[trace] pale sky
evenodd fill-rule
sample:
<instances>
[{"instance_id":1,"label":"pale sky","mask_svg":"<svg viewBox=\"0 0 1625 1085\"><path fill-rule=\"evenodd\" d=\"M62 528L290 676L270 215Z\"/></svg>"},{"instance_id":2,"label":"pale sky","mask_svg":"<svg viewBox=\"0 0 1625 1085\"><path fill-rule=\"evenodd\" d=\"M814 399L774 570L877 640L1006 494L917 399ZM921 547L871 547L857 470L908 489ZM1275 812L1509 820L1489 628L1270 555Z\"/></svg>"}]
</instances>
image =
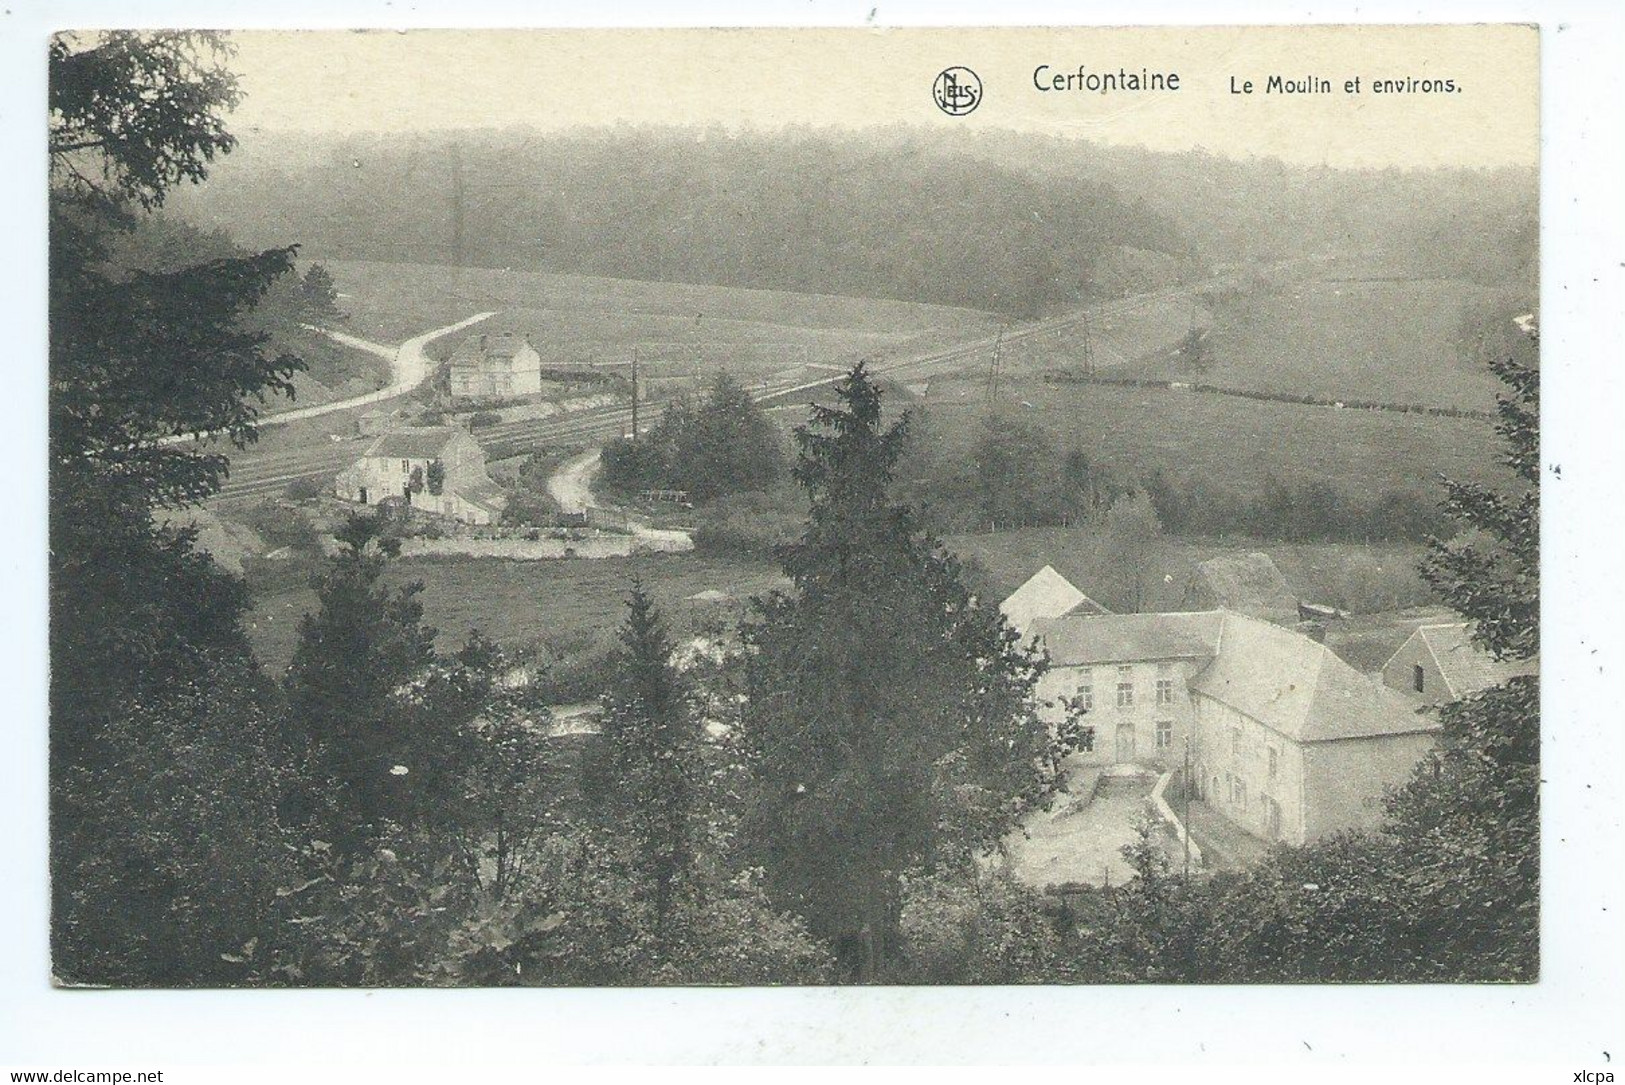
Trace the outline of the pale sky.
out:
<instances>
[{"instance_id":1,"label":"pale sky","mask_svg":"<svg viewBox=\"0 0 1625 1085\"><path fill-rule=\"evenodd\" d=\"M1293 163L1383 167L1534 165L1538 155L1538 34L1532 27L1504 26L999 29L544 30L239 32L234 63L247 99L232 118L233 131L247 141L255 128L333 131L463 127L688 124L752 127L907 124L1023 130L1179 151L1199 146L1233 157L1274 156ZM1178 92L1038 91L1033 72L1041 64L1056 72L1177 71ZM985 87L982 102L969 116L949 117L935 107L930 88L938 71L959 64L975 70ZM1377 77L1456 80L1457 93L1373 94L1370 82ZM1289 96L1264 92L1268 76L1328 79L1332 92ZM1363 93L1345 94L1346 80L1359 76ZM1252 79L1254 94L1231 93L1235 88Z\"/></svg>"}]
</instances>

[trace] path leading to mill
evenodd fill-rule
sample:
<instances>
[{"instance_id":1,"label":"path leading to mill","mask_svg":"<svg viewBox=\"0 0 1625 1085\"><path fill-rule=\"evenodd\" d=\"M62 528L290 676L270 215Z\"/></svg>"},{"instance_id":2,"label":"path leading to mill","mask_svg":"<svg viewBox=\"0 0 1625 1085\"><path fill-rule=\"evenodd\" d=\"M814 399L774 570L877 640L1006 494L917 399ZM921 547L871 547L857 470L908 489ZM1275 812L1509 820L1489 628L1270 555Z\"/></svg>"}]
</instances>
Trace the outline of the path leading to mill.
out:
<instances>
[{"instance_id":1,"label":"path leading to mill","mask_svg":"<svg viewBox=\"0 0 1625 1085\"><path fill-rule=\"evenodd\" d=\"M548 493L566 514L585 515L589 508L602 508L592 494L592 482L601 466L601 449L595 448L564 461L547 480ZM630 515L625 527L636 538L648 541L661 549L692 550L692 536L683 530L655 528Z\"/></svg>"}]
</instances>

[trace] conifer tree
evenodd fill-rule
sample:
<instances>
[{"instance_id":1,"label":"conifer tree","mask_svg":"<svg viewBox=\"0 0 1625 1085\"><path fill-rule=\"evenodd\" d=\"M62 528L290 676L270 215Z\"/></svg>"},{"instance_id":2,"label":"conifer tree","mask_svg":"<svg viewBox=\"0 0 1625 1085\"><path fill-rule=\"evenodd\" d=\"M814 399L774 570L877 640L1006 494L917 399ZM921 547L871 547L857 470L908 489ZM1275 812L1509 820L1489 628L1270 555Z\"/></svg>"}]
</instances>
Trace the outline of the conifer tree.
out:
<instances>
[{"instance_id":1,"label":"conifer tree","mask_svg":"<svg viewBox=\"0 0 1625 1085\"><path fill-rule=\"evenodd\" d=\"M1024 808L1042 799L1054 781L1059 739L1037 719L1029 696L1043 667L993 608L978 605L966 587L959 564L918 528L912 511L889 500L893 471L908 437L907 419L883 426L880 391L860 364L838 385L836 406L815 406L810 424L796 430L799 458L793 474L812 499L806 532L780 555L794 590L764 598L746 630L749 706L743 725L756 788L746 830L778 903L805 915L814 932L834 942L848 978L866 982L881 977L897 950L901 880L911 868L963 861L998 842Z\"/></svg>"},{"instance_id":2,"label":"conifer tree","mask_svg":"<svg viewBox=\"0 0 1625 1085\"><path fill-rule=\"evenodd\" d=\"M422 625L421 582L392 591L379 583L389 560L399 553L399 540L386 537L380 517L354 515L335 533L342 550L314 581L320 608L302 619L299 642L284 682L294 723L306 732L321 764L342 789L341 800L357 820L357 828L377 828L384 817L401 818L404 790L418 782L403 778L432 770L419 756L424 739L404 694L434 661L434 630Z\"/></svg>"},{"instance_id":3,"label":"conifer tree","mask_svg":"<svg viewBox=\"0 0 1625 1085\"><path fill-rule=\"evenodd\" d=\"M612 815L630 835L641 880L647 885L657 931L663 931L672 914L678 887L693 859L700 744L700 723L687 685L672 663L673 644L660 611L640 584L635 583L627 599L627 614L619 634L619 646L603 703L603 726L598 750L585 768L584 788L590 801Z\"/></svg>"}]
</instances>

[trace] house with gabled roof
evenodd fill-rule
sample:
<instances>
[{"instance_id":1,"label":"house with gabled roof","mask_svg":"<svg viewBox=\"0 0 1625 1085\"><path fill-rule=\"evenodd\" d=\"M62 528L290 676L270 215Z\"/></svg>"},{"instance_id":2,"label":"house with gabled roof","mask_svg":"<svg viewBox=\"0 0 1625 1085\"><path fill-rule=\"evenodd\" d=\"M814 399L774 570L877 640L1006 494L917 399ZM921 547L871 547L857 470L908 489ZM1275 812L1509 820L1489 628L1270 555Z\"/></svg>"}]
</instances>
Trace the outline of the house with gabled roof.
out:
<instances>
[{"instance_id":1,"label":"house with gabled roof","mask_svg":"<svg viewBox=\"0 0 1625 1085\"><path fill-rule=\"evenodd\" d=\"M1538 660L1498 660L1472 641L1470 624L1466 622L1428 624L1418 627L1383 666L1382 673L1384 684L1413 698L1423 705L1434 706L1452 702L1504 683L1514 677L1538 674Z\"/></svg>"},{"instance_id":2,"label":"house with gabled roof","mask_svg":"<svg viewBox=\"0 0 1625 1085\"><path fill-rule=\"evenodd\" d=\"M378 435L355 463L335 477L335 494L342 499L365 505L403 504L414 509L476 525L492 524L499 518L508 498L488 475L484 451L468 432L456 427L401 428Z\"/></svg>"},{"instance_id":3,"label":"house with gabled roof","mask_svg":"<svg viewBox=\"0 0 1625 1085\"><path fill-rule=\"evenodd\" d=\"M481 333L468 336L457 347L448 362L448 385L451 396L463 398L504 397L537 393L542 385L540 355L524 336L510 333Z\"/></svg>"},{"instance_id":4,"label":"house with gabled roof","mask_svg":"<svg viewBox=\"0 0 1625 1085\"><path fill-rule=\"evenodd\" d=\"M1410 700L1356 670L1321 643L1295 630L1225 609L1192 612L1114 615L1075 613L1034 620L1029 629L1050 656L1050 668L1038 684L1041 712L1057 724L1068 711L1083 710L1084 743L1077 756L1084 765L1138 765L1165 771L1189 767L1193 794L1243 831L1262 839L1300 844L1338 830L1372 825L1381 819L1384 789L1403 784L1435 744L1439 721Z\"/></svg>"},{"instance_id":5,"label":"house with gabled roof","mask_svg":"<svg viewBox=\"0 0 1625 1085\"><path fill-rule=\"evenodd\" d=\"M1199 563L1187 584L1180 608L1194 611L1221 608L1282 624L1290 624L1298 620L1299 599L1269 555L1261 552L1217 556Z\"/></svg>"},{"instance_id":6,"label":"house with gabled roof","mask_svg":"<svg viewBox=\"0 0 1625 1085\"><path fill-rule=\"evenodd\" d=\"M1001 603L1001 611L1014 629L1025 634L1033 622L1040 619L1057 617L1074 612L1105 614L1110 612L1080 590L1051 566L1045 565Z\"/></svg>"}]
</instances>

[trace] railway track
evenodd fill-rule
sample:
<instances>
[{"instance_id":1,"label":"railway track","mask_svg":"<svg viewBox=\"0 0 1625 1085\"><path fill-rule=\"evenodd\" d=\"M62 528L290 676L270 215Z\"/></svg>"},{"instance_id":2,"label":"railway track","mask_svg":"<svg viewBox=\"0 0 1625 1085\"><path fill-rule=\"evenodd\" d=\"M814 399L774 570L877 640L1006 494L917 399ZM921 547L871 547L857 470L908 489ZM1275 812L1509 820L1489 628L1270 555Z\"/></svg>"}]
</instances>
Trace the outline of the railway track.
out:
<instances>
[{"instance_id":1,"label":"railway track","mask_svg":"<svg viewBox=\"0 0 1625 1085\"><path fill-rule=\"evenodd\" d=\"M970 361L983 361L1000 340L1005 348L1061 337L1085 323L1125 315L1159 301L1194 292L1208 283L1169 288L1117 300L946 348L906 357L874 361L869 368L874 375L923 378L959 368ZM348 441L247 457L235 464L223 490L208 503L217 507L238 506L281 494L293 481L326 481L355 460L357 441ZM609 406L544 418L501 423L474 432L492 462L529 452L538 442L597 438L623 435L631 422L630 406ZM810 381L761 390L753 398L768 405L836 382L843 378L844 369Z\"/></svg>"}]
</instances>

